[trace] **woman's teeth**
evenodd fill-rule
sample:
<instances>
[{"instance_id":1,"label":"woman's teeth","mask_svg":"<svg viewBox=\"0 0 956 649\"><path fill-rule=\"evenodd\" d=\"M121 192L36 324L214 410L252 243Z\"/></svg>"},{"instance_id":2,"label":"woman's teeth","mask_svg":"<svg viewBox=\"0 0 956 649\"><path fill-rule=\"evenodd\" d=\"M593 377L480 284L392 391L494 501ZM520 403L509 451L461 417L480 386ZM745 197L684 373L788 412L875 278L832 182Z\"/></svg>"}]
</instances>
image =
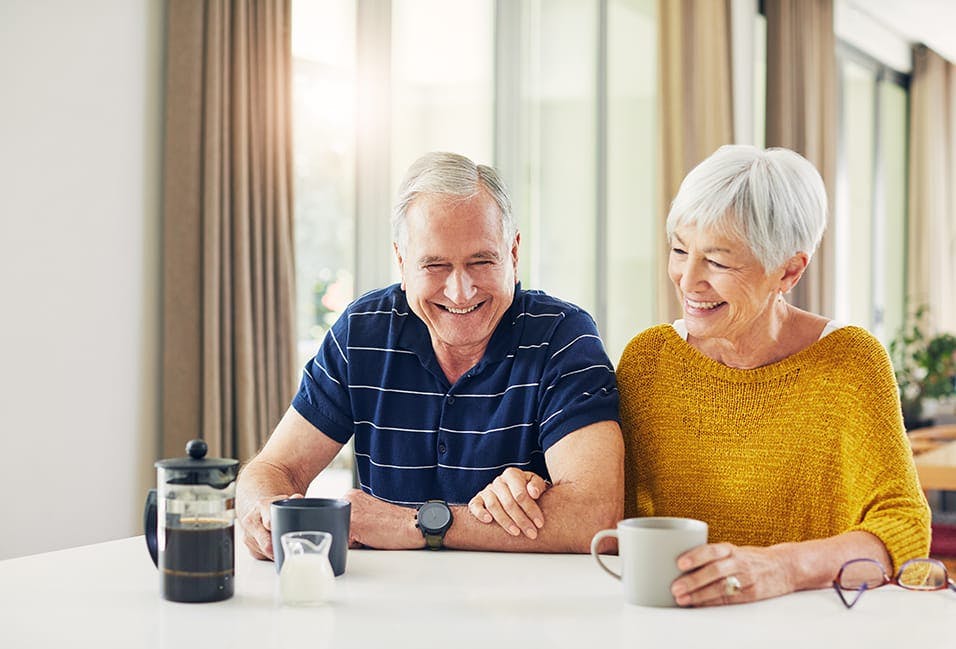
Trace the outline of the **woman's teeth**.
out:
<instances>
[{"instance_id":1,"label":"woman's teeth","mask_svg":"<svg viewBox=\"0 0 956 649\"><path fill-rule=\"evenodd\" d=\"M691 307L697 309L702 309L707 310L712 309L722 304L722 301L710 302L697 302L686 298L687 305Z\"/></svg>"}]
</instances>

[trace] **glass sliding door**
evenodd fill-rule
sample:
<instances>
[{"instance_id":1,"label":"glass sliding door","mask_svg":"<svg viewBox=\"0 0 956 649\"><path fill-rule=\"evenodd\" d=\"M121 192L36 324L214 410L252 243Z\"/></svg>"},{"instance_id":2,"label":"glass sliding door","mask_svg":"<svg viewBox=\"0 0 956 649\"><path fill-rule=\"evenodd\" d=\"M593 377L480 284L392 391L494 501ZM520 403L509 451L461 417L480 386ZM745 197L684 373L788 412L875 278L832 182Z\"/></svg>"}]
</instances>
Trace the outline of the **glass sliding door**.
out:
<instances>
[{"instance_id":1,"label":"glass sliding door","mask_svg":"<svg viewBox=\"0 0 956 649\"><path fill-rule=\"evenodd\" d=\"M300 367L313 355L326 331L353 297L355 257L355 190L356 186L355 109L355 0L328 2L296 0L293 5L292 49L293 73L294 210L298 351Z\"/></svg>"},{"instance_id":2,"label":"glass sliding door","mask_svg":"<svg viewBox=\"0 0 956 649\"><path fill-rule=\"evenodd\" d=\"M612 361L616 364L627 342L640 331L656 323L655 310L658 272L663 253L661 239L666 215L657 196L657 164L658 134L657 81L658 75L656 2L652 0L613 0L609 3L608 30L608 106L607 257L605 261L607 281L607 318L604 337Z\"/></svg>"},{"instance_id":3,"label":"glass sliding door","mask_svg":"<svg viewBox=\"0 0 956 649\"><path fill-rule=\"evenodd\" d=\"M907 132L907 93L905 88L893 81L882 79L876 84L880 110L877 124L880 149L876 202L879 207L880 235L877 239L875 250L876 285L874 289L874 302L878 310L873 332L885 342L890 340L903 324L906 301L906 239L908 143Z\"/></svg>"},{"instance_id":4,"label":"glass sliding door","mask_svg":"<svg viewBox=\"0 0 956 649\"><path fill-rule=\"evenodd\" d=\"M498 46L499 72L497 157L515 196L515 209L524 236L521 275L526 286L540 288L580 306L595 316L612 361L616 362L629 338L654 322L656 267L662 257L656 238L662 218L657 202L657 21L655 0L528 0L524 2L499 2L499 11L507 11L506 21L499 17ZM512 61L514 68L502 69L501 60Z\"/></svg>"},{"instance_id":5,"label":"glass sliding door","mask_svg":"<svg viewBox=\"0 0 956 649\"><path fill-rule=\"evenodd\" d=\"M841 45L838 58L840 91L840 138L835 222L836 264L835 271L836 319L865 327L887 344L902 323L905 300L907 125L907 84L905 78L848 46Z\"/></svg>"},{"instance_id":6,"label":"glass sliding door","mask_svg":"<svg viewBox=\"0 0 956 649\"><path fill-rule=\"evenodd\" d=\"M494 48L494 0L391 0L391 125L392 179L390 196L394 197L400 182L410 164L425 152L441 150L463 154L480 164L493 164Z\"/></svg>"}]
</instances>

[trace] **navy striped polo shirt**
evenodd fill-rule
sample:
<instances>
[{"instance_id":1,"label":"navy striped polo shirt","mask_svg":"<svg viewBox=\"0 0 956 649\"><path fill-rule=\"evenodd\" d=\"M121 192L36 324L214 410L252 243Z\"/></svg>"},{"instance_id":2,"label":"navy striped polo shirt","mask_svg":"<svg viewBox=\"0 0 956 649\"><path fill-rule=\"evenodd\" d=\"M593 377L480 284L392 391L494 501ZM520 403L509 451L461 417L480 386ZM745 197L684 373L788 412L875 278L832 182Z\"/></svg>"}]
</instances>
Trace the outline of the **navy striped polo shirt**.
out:
<instances>
[{"instance_id":1,"label":"navy striped polo shirt","mask_svg":"<svg viewBox=\"0 0 956 649\"><path fill-rule=\"evenodd\" d=\"M523 291L518 284L512 303L495 330L480 362L451 385L438 364L426 325L410 310L404 293L398 284L364 295L351 304L326 335L315 357L306 366L292 407L323 433L342 444L354 436L354 451L362 490L382 500L412 507L434 498L463 505L509 466L531 471L549 479L543 453L567 434L598 421L619 421L617 389L614 372L590 314L577 307L537 291Z\"/></svg>"}]
</instances>

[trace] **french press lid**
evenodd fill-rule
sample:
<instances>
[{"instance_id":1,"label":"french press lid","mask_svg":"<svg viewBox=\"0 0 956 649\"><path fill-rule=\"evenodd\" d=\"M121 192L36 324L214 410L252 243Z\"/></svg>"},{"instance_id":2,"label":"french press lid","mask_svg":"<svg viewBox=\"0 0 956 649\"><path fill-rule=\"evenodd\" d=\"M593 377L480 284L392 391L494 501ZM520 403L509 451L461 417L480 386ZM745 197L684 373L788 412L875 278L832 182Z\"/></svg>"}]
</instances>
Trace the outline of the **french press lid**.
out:
<instances>
[{"instance_id":1,"label":"french press lid","mask_svg":"<svg viewBox=\"0 0 956 649\"><path fill-rule=\"evenodd\" d=\"M209 485L216 488L223 488L234 482L237 476L239 464L238 460L225 458L205 458L209 446L204 441L198 438L187 442L186 449L187 457L165 459L155 462L155 467L164 470L167 484L196 485Z\"/></svg>"}]
</instances>

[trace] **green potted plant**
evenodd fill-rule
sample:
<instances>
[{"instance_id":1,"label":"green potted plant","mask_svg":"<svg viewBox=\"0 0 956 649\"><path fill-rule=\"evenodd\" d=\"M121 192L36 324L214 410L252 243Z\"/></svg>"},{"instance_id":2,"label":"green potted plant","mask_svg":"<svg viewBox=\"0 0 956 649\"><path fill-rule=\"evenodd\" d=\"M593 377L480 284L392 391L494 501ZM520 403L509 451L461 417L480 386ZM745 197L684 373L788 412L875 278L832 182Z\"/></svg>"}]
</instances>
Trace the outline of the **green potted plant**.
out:
<instances>
[{"instance_id":1,"label":"green potted plant","mask_svg":"<svg viewBox=\"0 0 956 649\"><path fill-rule=\"evenodd\" d=\"M931 424L929 420L923 419L924 407L927 399L939 399L956 395L956 336L948 333L929 334L929 315L927 306L920 306L900 329L889 345L889 351L894 367L899 388L904 421L907 430Z\"/></svg>"}]
</instances>

